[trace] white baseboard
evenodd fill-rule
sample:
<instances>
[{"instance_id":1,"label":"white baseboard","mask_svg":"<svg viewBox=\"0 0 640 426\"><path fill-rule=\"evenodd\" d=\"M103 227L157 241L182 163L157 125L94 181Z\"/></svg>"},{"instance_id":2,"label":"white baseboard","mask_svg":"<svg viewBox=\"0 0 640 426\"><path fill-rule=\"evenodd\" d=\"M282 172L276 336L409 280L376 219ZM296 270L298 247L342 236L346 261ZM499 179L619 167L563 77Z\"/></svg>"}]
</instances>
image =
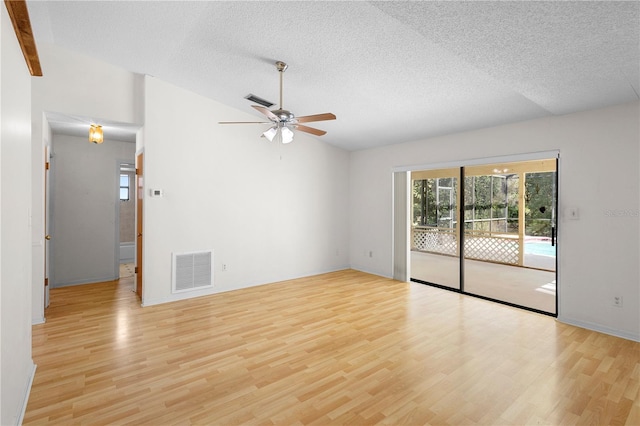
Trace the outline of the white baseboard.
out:
<instances>
[{"instance_id":1,"label":"white baseboard","mask_svg":"<svg viewBox=\"0 0 640 426\"><path fill-rule=\"evenodd\" d=\"M354 265L353 265L349 268L361 272L386 278L390 279L394 279L392 275L391 276L386 274L384 274L379 271L374 271L367 268ZM410 280L406 281L409 282Z\"/></svg>"},{"instance_id":2,"label":"white baseboard","mask_svg":"<svg viewBox=\"0 0 640 426\"><path fill-rule=\"evenodd\" d=\"M32 325L44 324L46 321L45 316L38 318L32 318Z\"/></svg>"},{"instance_id":3,"label":"white baseboard","mask_svg":"<svg viewBox=\"0 0 640 426\"><path fill-rule=\"evenodd\" d=\"M26 388L25 394L23 398L23 402L21 412L19 416L17 424L22 425L28 402L32 385L34 379L37 366L36 364L32 364L31 372L28 378L28 384Z\"/></svg>"},{"instance_id":4,"label":"white baseboard","mask_svg":"<svg viewBox=\"0 0 640 426\"><path fill-rule=\"evenodd\" d=\"M145 307L172 302L221 293L270 284L285 281L302 278L349 269L349 266L339 266L341 267L330 268L323 270L319 270L298 275L294 275L281 277L270 280L267 282L245 282L240 286L236 286L224 288L221 289L214 284L214 287L201 290L172 294L164 298L150 299L143 298L141 306Z\"/></svg>"},{"instance_id":5,"label":"white baseboard","mask_svg":"<svg viewBox=\"0 0 640 426\"><path fill-rule=\"evenodd\" d=\"M183 300L199 297L206 296L217 293L214 287L209 287L203 290L196 290L187 292L179 293L172 294L168 296L163 298L151 299L143 299L141 306L144 307L152 306L167 303Z\"/></svg>"},{"instance_id":6,"label":"white baseboard","mask_svg":"<svg viewBox=\"0 0 640 426\"><path fill-rule=\"evenodd\" d=\"M576 320L560 316L556 318L560 322L571 325L590 330L622 338L633 341L640 342L640 334L636 334L615 329L603 326L598 324Z\"/></svg>"}]
</instances>

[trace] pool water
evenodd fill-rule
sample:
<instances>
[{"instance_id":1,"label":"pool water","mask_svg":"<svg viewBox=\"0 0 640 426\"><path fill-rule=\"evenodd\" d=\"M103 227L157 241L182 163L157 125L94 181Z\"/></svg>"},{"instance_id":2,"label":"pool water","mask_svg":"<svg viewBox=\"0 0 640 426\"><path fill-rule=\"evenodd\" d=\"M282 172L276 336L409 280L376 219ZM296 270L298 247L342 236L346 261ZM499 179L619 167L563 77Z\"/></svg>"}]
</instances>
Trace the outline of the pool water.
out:
<instances>
[{"instance_id":1,"label":"pool water","mask_svg":"<svg viewBox=\"0 0 640 426\"><path fill-rule=\"evenodd\" d=\"M525 254L529 254L556 257L556 250L557 246L552 246L550 241L533 241L531 242L525 242L524 249Z\"/></svg>"}]
</instances>

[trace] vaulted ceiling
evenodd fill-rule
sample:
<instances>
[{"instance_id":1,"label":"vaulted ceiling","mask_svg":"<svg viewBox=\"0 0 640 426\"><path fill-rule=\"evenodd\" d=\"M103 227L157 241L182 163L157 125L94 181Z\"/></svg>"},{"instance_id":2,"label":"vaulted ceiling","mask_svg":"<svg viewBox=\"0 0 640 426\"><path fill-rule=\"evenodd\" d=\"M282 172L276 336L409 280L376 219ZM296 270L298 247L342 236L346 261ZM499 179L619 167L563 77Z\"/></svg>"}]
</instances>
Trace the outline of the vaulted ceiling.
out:
<instances>
[{"instance_id":1,"label":"vaulted ceiling","mask_svg":"<svg viewBox=\"0 0 640 426\"><path fill-rule=\"evenodd\" d=\"M290 65L284 76L284 106L298 116L333 111L338 120L313 124L329 133L320 139L348 150L357 150L553 115L564 114L638 100L640 91L640 2L528 1L504 2L332 1L28 1L36 43L53 43L122 67L136 73L149 74L262 118L244 97L250 93L278 103L278 76L273 62L280 59ZM213 124L227 117L212 117Z\"/></svg>"}]
</instances>

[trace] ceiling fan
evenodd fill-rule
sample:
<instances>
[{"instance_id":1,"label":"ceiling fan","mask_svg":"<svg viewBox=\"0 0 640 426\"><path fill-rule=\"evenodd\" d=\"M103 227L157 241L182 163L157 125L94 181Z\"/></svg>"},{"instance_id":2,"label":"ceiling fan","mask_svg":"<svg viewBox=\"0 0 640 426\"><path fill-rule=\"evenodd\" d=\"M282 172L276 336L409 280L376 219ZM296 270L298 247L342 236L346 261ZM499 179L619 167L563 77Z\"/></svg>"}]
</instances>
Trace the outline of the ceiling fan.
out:
<instances>
[{"instance_id":1,"label":"ceiling fan","mask_svg":"<svg viewBox=\"0 0 640 426\"><path fill-rule=\"evenodd\" d=\"M270 110L264 106L252 105L252 107L267 117L271 121L265 122L219 122L219 124L271 124L272 126L262 134L270 141L280 142L284 144L292 142L294 134L292 130L297 130L319 136L326 134L326 131L321 130L301 124L303 123L332 120L336 119L335 115L331 113L326 113L297 117L290 111L283 109L283 73L288 68L287 64L278 60L275 64L280 76L280 101L279 108L274 110Z\"/></svg>"}]
</instances>

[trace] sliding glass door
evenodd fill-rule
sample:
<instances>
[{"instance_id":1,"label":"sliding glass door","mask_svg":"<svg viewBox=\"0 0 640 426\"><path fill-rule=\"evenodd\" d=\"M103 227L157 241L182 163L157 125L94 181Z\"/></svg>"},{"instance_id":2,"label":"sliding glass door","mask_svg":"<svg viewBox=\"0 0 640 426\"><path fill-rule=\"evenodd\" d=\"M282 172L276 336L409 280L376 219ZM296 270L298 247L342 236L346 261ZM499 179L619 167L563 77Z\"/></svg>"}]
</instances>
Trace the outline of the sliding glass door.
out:
<instances>
[{"instance_id":1,"label":"sliding glass door","mask_svg":"<svg viewBox=\"0 0 640 426\"><path fill-rule=\"evenodd\" d=\"M556 159L464 167L465 190L464 195L464 292L556 315L556 277L555 204Z\"/></svg>"},{"instance_id":2,"label":"sliding glass door","mask_svg":"<svg viewBox=\"0 0 640 426\"><path fill-rule=\"evenodd\" d=\"M412 278L423 282L460 290L460 259L459 240L460 224L458 218L460 168L447 169L413 172L411 176L412 188L411 268Z\"/></svg>"},{"instance_id":3,"label":"sliding glass door","mask_svg":"<svg viewBox=\"0 0 640 426\"><path fill-rule=\"evenodd\" d=\"M415 281L431 284L553 315L557 315L556 290L556 232L557 180L556 159L547 159L471 166L458 168L412 172L411 278Z\"/></svg>"}]
</instances>

